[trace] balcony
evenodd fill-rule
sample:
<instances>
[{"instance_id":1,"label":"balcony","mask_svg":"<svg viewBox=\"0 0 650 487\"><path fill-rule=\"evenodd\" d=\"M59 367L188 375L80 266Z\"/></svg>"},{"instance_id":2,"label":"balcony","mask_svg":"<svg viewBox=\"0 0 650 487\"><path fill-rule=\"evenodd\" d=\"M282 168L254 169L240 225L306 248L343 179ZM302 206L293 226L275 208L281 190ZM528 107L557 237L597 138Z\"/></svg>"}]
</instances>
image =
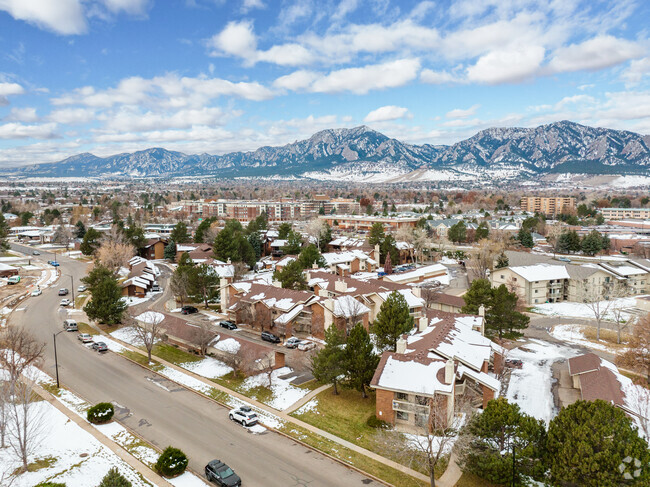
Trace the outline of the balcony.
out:
<instances>
[{"instance_id":1,"label":"balcony","mask_svg":"<svg viewBox=\"0 0 650 487\"><path fill-rule=\"evenodd\" d=\"M429 414L429 405L421 405L405 401L393 400L392 403L392 409L396 411L400 411L419 414Z\"/></svg>"}]
</instances>

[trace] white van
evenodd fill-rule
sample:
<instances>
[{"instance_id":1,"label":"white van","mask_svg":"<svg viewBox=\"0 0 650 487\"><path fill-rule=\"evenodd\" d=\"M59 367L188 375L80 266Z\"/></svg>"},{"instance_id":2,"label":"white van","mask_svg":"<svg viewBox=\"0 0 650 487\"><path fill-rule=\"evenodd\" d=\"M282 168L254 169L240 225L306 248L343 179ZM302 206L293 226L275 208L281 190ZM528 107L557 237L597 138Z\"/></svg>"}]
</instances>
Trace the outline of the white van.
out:
<instances>
[{"instance_id":1,"label":"white van","mask_svg":"<svg viewBox=\"0 0 650 487\"><path fill-rule=\"evenodd\" d=\"M64 329L67 331L78 331L78 326L76 321L74 320L64 320L63 325Z\"/></svg>"}]
</instances>

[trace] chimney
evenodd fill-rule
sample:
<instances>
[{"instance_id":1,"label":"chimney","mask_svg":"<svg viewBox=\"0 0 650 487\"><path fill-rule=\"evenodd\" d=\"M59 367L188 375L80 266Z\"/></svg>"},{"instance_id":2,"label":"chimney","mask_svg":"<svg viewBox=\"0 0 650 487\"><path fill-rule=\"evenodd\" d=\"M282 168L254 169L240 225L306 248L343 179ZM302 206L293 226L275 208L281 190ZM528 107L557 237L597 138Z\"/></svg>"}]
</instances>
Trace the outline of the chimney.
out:
<instances>
[{"instance_id":1,"label":"chimney","mask_svg":"<svg viewBox=\"0 0 650 487\"><path fill-rule=\"evenodd\" d=\"M452 359L448 359L445 365L445 383L448 384L452 384L454 377L454 371L455 367L454 362Z\"/></svg>"},{"instance_id":2,"label":"chimney","mask_svg":"<svg viewBox=\"0 0 650 487\"><path fill-rule=\"evenodd\" d=\"M231 260L229 257L227 260L227 264L232 264Z\"/></svg>"},{"instance_id":3,"label":"chimney","mask_svg":"<svg viewBox=\"0 0 650 487\"><path fill-rule=\"evenodd\" d=\"M312 280L311 279L311 274L308 270L306 273L305 271L305 275L306 281Z\"/></svg>"},{"instance_id":4,"label":"chimney","mask_svg":"<svg viewBox=\"0 0 650 487\"><path fill-rule=\"evenodd\" d=\"M332 312L334 311L334 302L332 298L327 298L325 302L325 308Z\"/></svg>"},{"instance_id":5,"label":"chimney","mask_svg":"<svg viewBox=\"0 0 650 487\"><path fill-rule=\"evenodd\" d=\"M327 290L325 289L319 289L318 295L322 297L328 297L329 294Z\"/></svg>"},{"instance_id":6,"label":"chimney","mask_svg":"<svg viewBox=\"0 0 650 487\"><path fill-rule=\"evenodd\" d=\"M478 315L482 317L485 317L485 308L483 304L481 304L478 309Z\"/></svg>"},{"instance_id":7,"label":"chimney","mask_svg":"<svg viewBox=\"0 0 650 487\"><path fill-rule=\"evenodd\" d=\"M412 287L411 289L411 293L415 296L419 298L422 298L421 293L421 288L419 287Z\"/></svg>"},{"instance_id":8,"label":"chimney","mask_svg":"<svg viewBox=\"0 0 650 487\"><path fill-rule=\"evenodd\" d=\"M396 353L400 354L404 354L406 352L407 342L406 338L404 338L408 335L403 335L397 340L396 345Z\"/></svg>"},{"instance_id":9,"label":"chimney","mask_svg":"<svg viewBox=\"0 0 650 487\"><path fill-rule=\"evenodd\" d=\"M319 267L317 263L315 261L312 265L312 269L318 269Z\"/></svg>"},{"instance_id":10,"label":"chimney","mask_svg":"<svg viewBox=\"0 0 650 487\"><path fill-rule=\"evenodd\" d=\"M338 292L347 292L347 284L345 281L341 280L337 280L336 282L335 280L335 291Z\"/></svg>"},{"instance_id":11,"label":"chimney","mask_svg":"<svg viewBox=\"0 0 650 487\"><path fill-rule=\"evenodd\" d=\"M377 265L380 265L380 249L379 244L376 244L374 250L374 254L373 259L376 261Z\"/></svg>"},{"instance_id":12,"label":"chimney","mask_svg":"<svg viewBox=\"0 0 650 487\"><path fill-rule=\"evenodd\" d=\"M273 280L272 282L272 286L279 288L282 288L282 286L281 282L277 280Z\"/></svg>"},{"instance_id":13,"label":"chimney","mask_svg":"<svg viewBox=\"0 0 650 487\"><path fill-rule=\"evenodd\" d=\"M418 331L421 332L425 331L428 325L428 320L426 316L422 316L419 318L418 325Z\"/></svg>"}]
</instances>

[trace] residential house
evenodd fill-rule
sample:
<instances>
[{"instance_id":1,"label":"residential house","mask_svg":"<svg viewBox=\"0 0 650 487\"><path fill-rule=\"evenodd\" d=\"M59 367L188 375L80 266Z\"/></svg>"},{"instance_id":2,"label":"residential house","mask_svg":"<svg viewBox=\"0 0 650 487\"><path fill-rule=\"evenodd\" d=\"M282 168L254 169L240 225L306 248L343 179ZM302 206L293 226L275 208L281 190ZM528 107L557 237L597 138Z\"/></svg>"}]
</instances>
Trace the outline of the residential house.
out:
<instances>
[{"instance_id":1,"label":"residential house","mask_svg":"<svg viewBox=\"0 0 650 487\"><path fill-rule=\"evenodd\" d=\"M160 260L164 258L164 250L167 244L167 239L157 238L152 238L148 239L147 243L143 249L143 257L149 260Z\"/></svg>"}]
</instances>

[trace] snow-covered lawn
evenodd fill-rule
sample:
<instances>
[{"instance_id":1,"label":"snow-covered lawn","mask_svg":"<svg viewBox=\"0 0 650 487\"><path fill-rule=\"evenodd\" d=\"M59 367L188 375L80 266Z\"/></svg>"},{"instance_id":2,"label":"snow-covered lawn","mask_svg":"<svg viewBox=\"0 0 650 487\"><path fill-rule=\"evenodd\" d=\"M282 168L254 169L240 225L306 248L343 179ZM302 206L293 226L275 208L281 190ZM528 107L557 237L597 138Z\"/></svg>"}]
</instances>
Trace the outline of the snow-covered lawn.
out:
<instances>
[{"instance_id":1,"label":"snow-covered lawn","mask_svg":"<svg viewBox=\"0 0 650 487\"><path fill-rule=\"evenodd\" d=\"M561 302L559 303L548 303L536 305L533 309L533 312L550 316L560 316L580 318L594 319L594 313L590 307L585 303L567 302ZM600 306L600 310L608 309L608 313L604 318L608 320L615 320L612 311L615 308L628 308L635 307L635 298L619 298L610 303L604 300ZM627 321L631 317L626 313L622 313L621 318Z\"/></svg>"},{"instance_id":2,"label":"snow-covered lawn","mask_svg":"<svg viewBox=\"0 0 650 487\"><path fill-rule=\"evenodd\" d=\"M222 376L227 374L233 370L231 367L220 361L210 357L206 357L199 361L183 363L179 365L181 367L203 377L209 378L209 379L222 377Z\"/></svg>"},{"instance_id":3,"label":"snow-covered lawn","mask_svg":"<svg viewBox=\"0 0 650 487\"><path fill-rule=\"evenodd\" d=\"M237 354L241 346L241 344L236 340L232 338L228 338L218 342L214 347L219 350L232 354Z\"/></svg>"},{"instance_id":4,"label":"snow-covered lawn","mask_svg":"<svg viewBox=\"0 0 650 487\"><path fill-rule=\"evenodd\" d=\"M117 339L137 347L141 347L145 345L135 329L127 326L128 327L123 327L110 333L111 336ZM157 338L156 343L160 340Z\"/></svg>"},{"instance_id":5,"label":"snow-covered lawn","mask_svg":"<svg viewBox=\"0 0 650 487\"><path fill-rule=\"evenodd\" d=\"M141 304L149 300L152 296L148 293L143 297L122 297L121 299L129 306L133 306Z\"/></svg>"},{"instance_id":6,"label":"snow-covered lawn","mask_svg":"<svg viewBox=\"0 0 650 487\"><path fill-rule=\"evenodd\" d=\"M42 419L42 427L40 431L40 441L34 452L30 457L30 461L52 458L50 465L33 472L27 472L17 477L16 482L10 485L17 487L30 487L48 480L65 483L67 487L85 487L97 485L110 468L115 467L132 483L133 487L142 487L154 485L141 478L137 472L91 435L75 424L48 402L42 401L31 405ZM12 471L19 466L9 449L0 449L0 470L5 471Z\"/></svg>"},{"instance_id":7,"label":"snow-covered lawn","mask_svg":"<svg viewBox=\"0 0 650 487\"><path fill-rule=\"evenodd\" d=\"M507 389L506 397L509 401L517 403L524 412L538 419L542 419L548 424L557 413L553 399L552 388L552 366L554 362L570 358L581 353L570 347L558 345L536 339L532 339L527 343L516 349L511 350L507 355L507 359L520 359L523 364L521 369L513 369Z\"/></svg>"},{"instance_id":8,"label":"snow-covered lawn","mask_svg":"<svg viewBox=\"0 0 650 487\"><path fill-rule=\"evenodd\" d=\"M283 367L272 372L271 383L272 399L265 404L279 410L284 410L299 400L310 392L309 390L296 387L290 383L296 377L294 376L284 379L280 379L279 376L287 375L293 371L287 367ZM245 391L260 386L265 387L269 386L268 378L267 374L264 373L249 377L243 382L242 387Z\"/></svg>"},{"instance_id":9,"label":"snow-covered lawn","mask_svg":"<svg viewBox=\"0 0 650 487\"><path fill-rule=\"evenodd\" d=\"M580 325L572 324L565 324L561 325L557 325L548 333L553 337L566 343L567 343L616 354L624 351L625 349L621 347L617 348L604 342L599 343L587 339L582 330L584 327Z\"/></svg>"},{"instance_id":10,"label":"snow-covered lawn","mask_svg":"<svg viewBox=\"0 0 650 487\"><path fill-rule=\"evenodd\" d=\"M307 413L312 412L316 414L320 414L318 411L318 398L313 398L306 403L298 409L291 414L302 415Z\"/></svg>"}]
</instances>

